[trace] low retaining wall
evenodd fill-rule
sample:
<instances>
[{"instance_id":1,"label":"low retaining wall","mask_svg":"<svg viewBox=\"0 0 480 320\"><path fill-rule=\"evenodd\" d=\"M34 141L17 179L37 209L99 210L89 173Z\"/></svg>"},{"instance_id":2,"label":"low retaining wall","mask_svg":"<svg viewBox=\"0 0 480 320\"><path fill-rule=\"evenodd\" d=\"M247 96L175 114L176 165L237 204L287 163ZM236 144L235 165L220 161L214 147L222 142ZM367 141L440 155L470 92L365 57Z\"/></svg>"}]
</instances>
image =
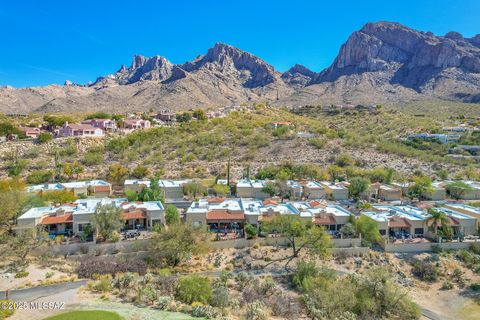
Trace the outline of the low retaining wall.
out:
<instances>
[{"instance_id":1,"label":"low retaining wall","mask_svg":"<svg viewBox=\"0 0 480 320\"><path fill-rule=\"evenodd\" d=\"M37 250L32 254L39 256L47 252L56 255L66 256L79 255L96 255L96 256L120 253L134 253L148 251L148 244L149 240L132 240L130 241L123 241L115 243L92 243L94 242L56 245L45 247ZM262 246L289 246L288 240L282 236L277 238L263 238L247 240L247 239L240 239L220 241L212 241L210 245L212 249L227 249L231 248L240 249L249 247L253 247L257 243ZM361 239L357 238L355 239L332 239L334 249L353 248L361 248Z\"/></svg>"},{"instance_id":2,"label":"low retaining wall","mask_svg":"<svg viewBox=\"0 0 480 320\"><path fill-rule=\"evenodd\" d=\"M469 249L472 243L476 242L444 242L442 243L431 242L427 243L414 243L392 244L380 244L386 252L408 253L415 252L432 252L434 247L438 247L444 250L452 250Z\"/></svg>"}]
</instances>

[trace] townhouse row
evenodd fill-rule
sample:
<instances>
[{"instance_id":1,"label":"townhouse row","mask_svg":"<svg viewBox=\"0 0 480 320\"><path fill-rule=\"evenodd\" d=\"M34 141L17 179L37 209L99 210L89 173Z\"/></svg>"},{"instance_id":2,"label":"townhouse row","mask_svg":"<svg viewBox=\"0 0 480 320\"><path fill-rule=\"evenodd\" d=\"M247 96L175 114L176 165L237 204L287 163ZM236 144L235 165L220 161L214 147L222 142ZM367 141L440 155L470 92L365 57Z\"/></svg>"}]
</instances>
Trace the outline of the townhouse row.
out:
<instances>
[{"instance_id":1,"label":"townhouse row","mask_svg":"<svg viewBox=\"0 0 480 320\"><path fill-rule=\"evenodd\" d=\"M72 236L82 234L88 225L92 226L92 220L99 205L112 205L122 210L121 216L124 223L123 229L147 229L151 228L156 224L164 224L165 220L163 204L159 201L139 202L129 202L124 198L94 198L89 199L79 199L73 203L56 206L40 207L31 208L18 218L15 230L19 230L35 228L42 225L51 236L62 235Z\"/></svg>"}]
</instances>

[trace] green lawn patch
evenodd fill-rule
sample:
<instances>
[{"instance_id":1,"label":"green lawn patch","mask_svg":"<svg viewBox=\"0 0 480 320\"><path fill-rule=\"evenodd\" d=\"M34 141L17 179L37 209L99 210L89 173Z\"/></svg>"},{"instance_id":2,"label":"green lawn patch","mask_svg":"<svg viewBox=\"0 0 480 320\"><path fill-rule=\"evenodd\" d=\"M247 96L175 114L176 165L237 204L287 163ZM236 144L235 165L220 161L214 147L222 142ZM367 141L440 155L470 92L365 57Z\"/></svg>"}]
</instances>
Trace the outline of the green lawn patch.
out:
<instances>
[{"instance_id":1,"label":"green lawn patch","mask_svg":"<svg viewBox=\"0 0 480 320\"><path fill-rule=\"evenodd\" d=\"M45 320L123 320L123 318L118 314L114 312L107 311L93 310L89 310L87 311L73 311L64 313L44 319Z\"/></svg>"}]
</instances>

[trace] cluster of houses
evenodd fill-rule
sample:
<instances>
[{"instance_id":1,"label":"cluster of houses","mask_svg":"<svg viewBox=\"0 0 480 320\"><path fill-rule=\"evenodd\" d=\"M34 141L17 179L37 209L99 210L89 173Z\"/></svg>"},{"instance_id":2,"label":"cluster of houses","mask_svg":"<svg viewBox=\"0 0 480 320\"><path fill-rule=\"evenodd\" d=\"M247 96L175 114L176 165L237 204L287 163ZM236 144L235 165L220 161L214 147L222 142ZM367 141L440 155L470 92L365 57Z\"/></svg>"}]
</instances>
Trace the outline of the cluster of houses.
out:
<instances>
[{"instance_id":1,"label":"cluster of houses","mask_svg":"<svg viewBox=\"0 0 480 320\"><path fill-rule=\"evenodd\" d=\"M72 203L68 204L44 207L36 207L30 209L17 219L16 231L28 228L34 228L42 225L51 236L64 235L70 236L82 234L87 229L87 225L92 225L93 218L99 205L112 205L121 209L125 229L133 229L150 228L157 224L165 224L163 204L159 201L139 202L129 202L123 198L90 198L86 199L80 199Z\"/></svg>"},{"instance_id":2,"label":"cluster of houses","mask_svg":"<svg viewBox=\"0 0 480 320\"><path fill-rule=\"evenodd\" d=\"M409 184L372 184L364 196L381 200L370 208L353 214L347 201L348 197L348 182L339 183L308 181L287 181L286 185L290 192L290 198L286 201L271 197L263 191L268 181L243 179L233 185L232 194L227 197L205 197L188 203L182 217L185 222L193 225L206 227L220 238L232 239L244 236L244 227L248 224L256 226L259 231L262 223L280 215L291 215L325 228L335 237L340 237L342 227L354 218L363 215L375 221L381 235L394 241L427 241L426 238L433 238L431 229L430 218L427 208L433 206L448 216L448 225L456 237L476 237L480 219L480 209L462 203L438 202L430 202L427 207L405 205L401 205L402 193ZM110 198L113 189L108 182L101 180L45 184L27 187L27 191L36 193L60 190L67 190L82 198L70 204L58 205L30 209L18 218L17 229L33 228L40 225L45 227L50 234L81 235L94 216L97 206L101 204L110 204L122 209L122 217L125 229L150 229L156 224L163 224L165 220L164 207L160 201L142 202L129 202L123 198ZM164 198L171 203L184 198L182 186L192 180L159 180L159 186ZM145 180L126 180L124 184L125 191L129 190L139 192L152 182ZM446 197L444 183L434 183L434 190L429 194L432 200L442 200ZM468 181L474 191L464 194L465 198L480 199L480 184ZM225 179L217 182L227 184Z\"/></svg>"}]
</instances>

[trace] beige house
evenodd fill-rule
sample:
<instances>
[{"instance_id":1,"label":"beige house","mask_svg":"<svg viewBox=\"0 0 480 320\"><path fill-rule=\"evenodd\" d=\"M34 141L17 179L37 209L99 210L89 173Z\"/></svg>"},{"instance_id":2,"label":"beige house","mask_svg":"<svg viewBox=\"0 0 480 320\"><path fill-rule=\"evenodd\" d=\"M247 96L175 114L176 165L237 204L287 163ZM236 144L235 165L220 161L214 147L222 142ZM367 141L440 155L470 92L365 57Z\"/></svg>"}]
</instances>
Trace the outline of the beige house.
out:
<instances>
[{"instance_id":1,"label":"beige house","mask_svg":"<svg viewBox=\"0 0 480 320\"><path fill-rule=\"evenodd\" d=\"M191 181L189 180L159 180L159 186L162 192L162 196L166 199L183 199L184 194L183 193L183 185ZM145 186L150 187L150 180L125 180L124 185L124 191L132 190L130 191L140 192Z\"/></svg>"},{"instance_id":2,"label":"beige house","mask_svg":"<svg viewBox=\"0 0 480 320\"><path fill-rule=\"evenodd\" d=\"M444 205L444 208L446 208L466 215L474 218L477 219L478 226L480 227L480 208L475 207L460 203L448 203Z\"/></svg>"},{"instance_id":3,"label":"beige house","mask_svg":"<svg viewBox=\"0 0 480 320\"><path fill-rule=\"evenodd\" d=\"M378 193L377 197L379 200L386 201L397 201L402 199L402 189L394 186L383 184L381 184L378 188Z\"/></svg>"},{"instance_id":4,"label":"beige house","mask_svg":"<svg viewBox=\"0 0 480 320\"><path fill-rule=\"evenodd\" d=\"M327 198L334 200L348 200L349 198L348 183L344 182L338 183L333 183L325 181L321 182L320 183L324 188Z\"/></svg>"},{"instance_id":5,"label":"beige house","mask_svg":"<svg viewBox=\"0 0 480 320\"><path fill-rule=\"evenodd\" d=\"M322 199L326 197L326 194L325 189L321 183L314 181L309 181L303 184L303 196L307 199Z\"/></svg>"},{"instance_id":6,"label":"beige house","mask_svg":"<svg viewBox=\"0 0 480 320\"><path fill-rule=\"evenodd\" d=\"M264 193L262 189L265 187L266 183L264 180L259 180L243 179L237 182L236 189L236 193L237 197L242 198L247 198L264 199L268 197L268 195Z\"/></svg>"},{"instance_id":7,"label":"beige house","mask_svg":"<svg viewBox=\"0 0 480 320\"><path fill-rule=\"evenodd\" d=\"M446 199L446 191L444 182L433 182L432 185L432 191L427 193L423 195L426 199L434 201L438 201Z\"/></svg>"}]
</instances>

